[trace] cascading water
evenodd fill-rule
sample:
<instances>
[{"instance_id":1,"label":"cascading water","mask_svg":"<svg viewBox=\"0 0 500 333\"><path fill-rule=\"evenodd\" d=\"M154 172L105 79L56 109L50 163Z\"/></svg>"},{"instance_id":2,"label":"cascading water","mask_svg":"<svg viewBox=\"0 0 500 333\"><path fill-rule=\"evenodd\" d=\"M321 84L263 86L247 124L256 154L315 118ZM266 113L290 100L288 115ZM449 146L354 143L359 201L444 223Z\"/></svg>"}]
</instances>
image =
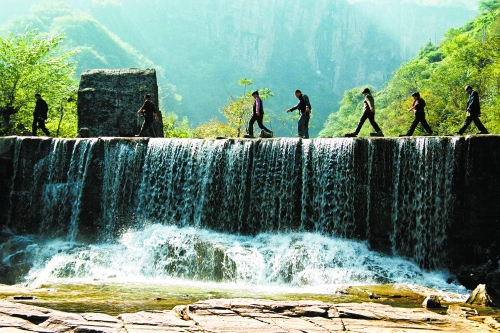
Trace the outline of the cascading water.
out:
<instances>
[{"instance_id":1,"label":"cascading water","mask_svg":"<svg viewBox=\"0 0 500 333\"><path fill-rule=\"evenodd\" d=\"M314 230L324 234L332 233L336 236L353 238L354 214L355 210L354 197L355 180L353 151L354 141L350 139L331 140L325 139L311 141L308 145L304 145L304 165L303 178L302 219L314 223Z\"/></svg>"},{"instance_id":2,"label":"cascading water","mask_svg":"<svg viewBox=\"0 0 500 333\"><path fill-rule=\"evenodd\" d=\"M13 187L11 198L11 209L15 209L24 215L34 218L38 226L38 230L31 230L37 233L48 234L54 237L62 237L71 241L77 239L81 202L88 170L92 157L92 148L97 139L72 141L57 139L51 140L46 155L42 156L32 156L35 162L30 165L20 157L24 139L17 139L16 146ZM40 146L47 142L42 141Z\"/></svg>"},{"instance_id":3,"label":"cascading water","mask_svg":"<svg viewBox=\"0 0 500 333\"><path fill-rule=\"evenodd\" d=\"M291 139L269 140L207 140L159 139L141 140L105 139L17 141L15 148L15 173L11 196L10 224L14 230L43 235L27 248L34 265L26 280L38 284L49 278L113 279L129 280L174 278L254 285L282 285L328 289L335 285L349 283L421 283L446 288L445 278L423 272L419 267L437 267L444 254L440 252L453 211L453 174L455 141L446 139L384 140L328 139L307 140ZM392 249L394 258L369 250L372 246ZM29 154L38 143L35 156ZM396 257L408 257L417 264ZM18 224L27 221L25 230ZM67 239L69 244L56 239Z\"/></svg>"},{"instance_id":4,"label":"cascading water","mask_svg":"<svg viewBox=\"0 0 500 333\"><path fill-rule=\"evenodd\" d=\"M410 257L423 266L434 267L438 266L447 236L447 232L452 216L454 197L452 190L455 160L454 155L457 139L446 141L433 138L427 139L419 138L415 140L401 140L395 151L394 163L396 164L394 176L393 205L392 209L393 223L392 243L394 253Z\"/></svg>"},{"instance_id":5,"label":"cascading water","mask_svg":"<svg viewBox=\"0 0 500 333\"><path fill-rule=\"evenodd\" d=\"M146 148L140 141L130 142L122 142L118 140L108 139L104 139L104 164L103 168L101 206L100 228L104 234L99 238L110 241L115 237L119 236L123 231L136 224L136 204L139 200L137 193L141 180L141 173L143 158Z\"/></svg>"}]
</instances>

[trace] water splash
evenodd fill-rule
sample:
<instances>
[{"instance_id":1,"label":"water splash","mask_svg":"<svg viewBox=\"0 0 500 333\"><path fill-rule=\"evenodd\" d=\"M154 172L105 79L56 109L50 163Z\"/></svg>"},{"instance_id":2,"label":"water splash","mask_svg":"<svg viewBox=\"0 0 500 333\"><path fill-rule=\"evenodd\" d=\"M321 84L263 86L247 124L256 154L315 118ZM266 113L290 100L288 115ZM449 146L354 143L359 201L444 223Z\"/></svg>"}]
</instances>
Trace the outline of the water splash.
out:
<instances>
[{"instance_id":1,"label":"water splash","mask_svg":"<svg viewBox=\"0 0 500 333\"><path fill-rule=\"evenodd\" d=\"M277 286L293 288L312 288L317 292L330 292L344 284L412 283L441 290L465 293L463 288L446 282L447 274L438 272L428 273L409 261L370 251L365 243L321 236L313 233L269 234L260 234L255 237L230 235L191 228L181 228L173 226L151 225L143 230L125 232L116 244L89 245L61 242L50 242L30 247L36 262L27 279L31 285L35 286L59 279L81 279L85 281L102 281L131 282L147 280L156 283L164 283L176 279L182 281L201 281L229 283L244 286Z\"/></svg>"}]
</instances>

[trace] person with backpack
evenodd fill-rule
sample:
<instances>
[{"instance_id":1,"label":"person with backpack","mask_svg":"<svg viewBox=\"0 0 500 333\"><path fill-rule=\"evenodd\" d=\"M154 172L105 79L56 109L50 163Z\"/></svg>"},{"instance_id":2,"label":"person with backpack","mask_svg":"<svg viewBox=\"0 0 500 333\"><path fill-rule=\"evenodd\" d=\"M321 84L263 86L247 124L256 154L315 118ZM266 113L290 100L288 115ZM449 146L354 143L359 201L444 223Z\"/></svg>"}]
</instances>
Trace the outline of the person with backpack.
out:
<instances>
[{"instance_id":1,"label":"person with backpack","mask_svg":"<svg viewBox=\"0 0 500 333\"><path fill-rule=\"evenodd\" d=\"M412 107L408 111L413 111L415 116L414 120L406 134L399 135L400 137L407 136L412 136L415 130L420 122L427 133L426 135L429 136L433 134L433 132L425 118L425 108L426 104L424 100L420 96L419 92L414 92L412 96L414 100Z\"/></svg>"},{"instance_id":2,"label":"person with backpack","mask_svg":"<svg viewBox=\"0 0 500 333\"><path fill-rule=\"evenodd\" d=\"M37 136L37 128L41 129L48 136L50 136L50 132L45 126L45 121L48 116L48 106L46 102L39 93L35 93L36 103L33 115L32 134L33 136Z\"/></svg>"}]
</instances>

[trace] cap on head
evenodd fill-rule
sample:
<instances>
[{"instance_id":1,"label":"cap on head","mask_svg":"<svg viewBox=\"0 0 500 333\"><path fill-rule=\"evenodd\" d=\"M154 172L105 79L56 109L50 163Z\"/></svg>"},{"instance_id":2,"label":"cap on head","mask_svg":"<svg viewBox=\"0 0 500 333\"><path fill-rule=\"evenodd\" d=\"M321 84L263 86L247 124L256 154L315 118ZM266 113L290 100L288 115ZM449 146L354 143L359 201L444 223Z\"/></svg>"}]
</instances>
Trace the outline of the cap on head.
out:
<instances>
[{"instance_id":1,"label":"cap on head","mask_svg":"<svg viewBox=\"0 0 500 333\"><path fill-rule=\"evenodd\" d=\"M254 91L252 94L252 96L259 96L259 92L258 91Z\"/></svg>"},{"instance_id":2,"label":"cap on head","mask_svg":"<svg viewBox=\"0 0 500 333\"><path fill-rule=\"evenodd\" d=\"M37 97L41 97L41 94L37 93L33 96Z\"/></svg>"},{"instance_id":3,"label":"cap on head","mask_svg":"<svg viewBox=\"0 0 500 333\"><path fill-rule=\"evenodd\" d=\"M371 93L369 88L364 88L361 93L364 94L365 93L370 94Z\"/></svg>"},{"instance_id":4,"label":"cap on head","mask_svg":"<svg viewBox=\"0 0 500 333\"><path fill-rule=\"evenodd\" d=\"M297 89L295 92L297 94L301 94L302 92L301 91Z\"/></svg>"},{"instance_id":5,"label":"cap on head","mask_svg":"<svg viewBox=\"0 0 500 333\"><path fill-rule=\"evenodd\" d=\"M150 99L152 97L148 94L147 94L143 97L146 99Z\"/></svg>"},{"instance_id":6,"label":"cap on head","mask_svg":"<svg viewBox=\"0 0 500 333\"><path fill-rule=\"evenodd\" d=\"M465 88L465 90L472 90L472 87L470 85L466 85Z\"/></svg>"},{"instance_id":7,"label":"cap on head","mask_svg":"<svg viewBox=\"0 0 500 333\"><path fill-rule=\"evenodd\" d=\"M410 96L420 98L420 96L419 92L416 92L414 93Z\"/></svg>"}]
</instances>

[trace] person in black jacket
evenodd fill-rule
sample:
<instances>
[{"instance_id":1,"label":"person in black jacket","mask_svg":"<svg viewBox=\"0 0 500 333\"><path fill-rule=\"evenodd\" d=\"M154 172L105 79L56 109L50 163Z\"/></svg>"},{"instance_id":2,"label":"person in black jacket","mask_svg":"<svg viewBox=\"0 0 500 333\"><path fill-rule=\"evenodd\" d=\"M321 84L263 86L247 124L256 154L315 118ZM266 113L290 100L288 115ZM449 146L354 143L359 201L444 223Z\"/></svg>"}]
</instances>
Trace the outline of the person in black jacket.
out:
<instances>
[{"instance_id":1,"label":"person in black jacket","mask_svg":"<svg viewBox=\"0 0 500 333\"><path fill-rule=\"evenodd\" d=\"M37 136L37 129L39 128L48 136L50 136L50 132L45 126L45 121L48 115L48 106L44 99L43 100L41 96L38 92L36 95L35 93L36 103L33 115L32 134L33 136Z\"/></svg>"},{"instance_id":2,"label":"person in black jacket","mask_svg":"<svg viewBox=\"0 0 500 333\"><path fill-rule=\"evenodd\" d=\"M423 128L426 130L428 136L433 134L433 132L425 118L425 108L426 104L424 100L420 96L419 91L412 94L414 101L411 108L407 111L413 111L415 116L414 120L406 134L399 136L412 136L415 130L419 123L421 123Z\"/></svg>"},{"instance_id":3,"label":"person in black jacket","mask_svg":"<svg viewBox=\"0 0 500 333\"><path fill-rule=\"evenodd\" d=\"M479 118L481 115L479 99L477 92L473 90L471 86L467 85L465 88L466 93L470 95L467 104L466 115L467 115L463 125L457 133L458 135L462 135L467 129L470 124L471 124L473 121L480 132L476 134L489 134L489 133Z\"/></svg>"},{"instance_id":4,"label":"person in black jacket","mask_svg":"<svg viewBox=\"0 0 500 333\"><path fill-rule=\"evenodd\" d=\"M302 138L309 138L308 128L309 120L311 116L311 105L308 96L304 94L299 90L295 90L295 95L299 100L296 106L295 106L285 111L288 113L298 109L300 116L298 123L298 136Z\"/></svg>"},{"instance_id":5,"label":"person in black jacket","mask_svg":"<svg viewBox=\"0 0 500 333\"><path fill-rule=\"evenodd\" d=\"M375 106L374 99L369 88L366 88L361 92L365 97L363 104L363 113L354 132L346 134L346 136L353 137L357 136L361 129L364 123L368 119L376 132L377 133L372 133L378 136L384 136L381 129L375 121L374 116L375 118Z\"/></svg>"},{"instance_id":6,"label":"person in black jacket","mask_svg":"<svg viewBox=\"0 0 500 333\"><path fill-rule=\"evenodd\" d=\"M264 110L262 101L259 95L259 91L255 91L251 94L254 98L253 110L251 119L249 120L248 127L248 134L253 137L253 126L256 120L260 129L264 130L270 133L271 137L273 136L273 132L271 131L263 125Z\"/></svg>"},{"instance_id":7,"label":"person in black jacket","mask_svg":"<svg viewBox=\"0 0 500 333\"><path fill-rule=\"evenodd\" d=\"M149 130L153 137L156 137L154 126L154 121L158 121L158 114L154 104L151 100L151 96L148 94L144 96L144 103L140 109L138 110L137 114L141 114L144 118L139 134L136 136L142 136L146 130Z\"/></svg>"}]
</instances>

